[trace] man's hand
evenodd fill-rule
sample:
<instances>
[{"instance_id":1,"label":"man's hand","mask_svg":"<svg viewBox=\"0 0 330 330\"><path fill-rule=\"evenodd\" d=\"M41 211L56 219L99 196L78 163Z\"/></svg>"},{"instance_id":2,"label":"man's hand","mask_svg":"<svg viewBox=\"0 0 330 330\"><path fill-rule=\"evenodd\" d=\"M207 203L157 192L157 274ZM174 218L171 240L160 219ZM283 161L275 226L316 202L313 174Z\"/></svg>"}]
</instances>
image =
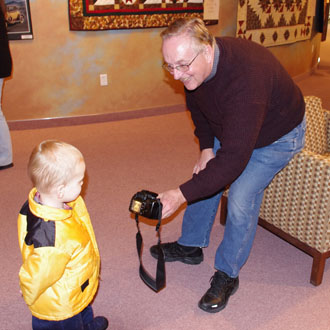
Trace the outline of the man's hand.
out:
<instances>
[{"instance_id":1,"label":"man's hand","mask_svg":"<svg viewBox=\"0 0 330 330\"><path fill-rule=\"evenodd\" d=\"M193 174L198 174L201 170L205 169L206 165L207 164L209 160L213 159L215 156L213 152L212 148L206 148L208 149L203 149L201 152L200 157L195 165L193 170Z\"/></svg>"},{"instance_id":2,"label":"man's hand","mask_svg":"<svg viewBox=\"0 0 330 330\"><path fill-rule=\"evenodd\" d=\"M162 218L164 218L168 217L174 213L180 206L182 204L186 201L180 189L178 188L174 190L170 190L159 194L158 197L160 200L163 206L162 213Z\"/></svg>"}]
</instances>

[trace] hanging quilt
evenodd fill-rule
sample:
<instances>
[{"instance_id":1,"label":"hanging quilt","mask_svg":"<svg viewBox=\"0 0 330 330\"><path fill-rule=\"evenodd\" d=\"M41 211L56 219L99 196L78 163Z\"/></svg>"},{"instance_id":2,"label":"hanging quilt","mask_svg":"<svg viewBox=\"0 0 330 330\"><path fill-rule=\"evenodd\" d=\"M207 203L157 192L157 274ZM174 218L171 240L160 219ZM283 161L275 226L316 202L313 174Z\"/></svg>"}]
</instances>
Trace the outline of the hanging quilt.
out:
<instances>
[{"instance_id":1,"label":"hanging quilt","mask_svg":"<svg viewBox=\"0 0 330 330\"><path fill-rule=\"evenodd\" d=\"M70 30L99 30L120 29L147 28L168 26L173 21L181 17L196 17L203 18L203 0L69 0L69 16Z\"/></svg>"},{"instance_id":2,"label":"hanging quilt","mask_svg":"<svg viewBox=\"0 0 330 330\"><path fill-rule=\"evenodd\" d=\"M237 30L236 35L239 37L252 40L267 47L280 45L308 39L311 37L313 17L315 14L315 0L239 0L238 3Z\"/></svg>"}]
</instances>

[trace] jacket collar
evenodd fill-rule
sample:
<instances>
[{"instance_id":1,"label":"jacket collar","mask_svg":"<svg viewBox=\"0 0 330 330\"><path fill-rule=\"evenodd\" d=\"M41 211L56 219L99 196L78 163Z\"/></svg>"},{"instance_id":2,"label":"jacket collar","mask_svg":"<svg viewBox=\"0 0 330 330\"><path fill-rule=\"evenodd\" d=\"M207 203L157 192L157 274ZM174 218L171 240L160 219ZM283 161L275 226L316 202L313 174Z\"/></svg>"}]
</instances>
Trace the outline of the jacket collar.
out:
<instances>
[{"instance_id":1,"label":"jacket collar","mask_svg":"<svg viewBox=\"0 0 330 330\"><path fill-rule=\"evenodd\" d=\"M36 216L45 220L46 221L51 220L55 221L60 220L64 220L72 216L72 209L60 209L40 204L36 201L35 200L35 196L37 192L37 188L34 188L30 191L29 196L29 206L32 213Z\"/></svg>"}]
</instances>

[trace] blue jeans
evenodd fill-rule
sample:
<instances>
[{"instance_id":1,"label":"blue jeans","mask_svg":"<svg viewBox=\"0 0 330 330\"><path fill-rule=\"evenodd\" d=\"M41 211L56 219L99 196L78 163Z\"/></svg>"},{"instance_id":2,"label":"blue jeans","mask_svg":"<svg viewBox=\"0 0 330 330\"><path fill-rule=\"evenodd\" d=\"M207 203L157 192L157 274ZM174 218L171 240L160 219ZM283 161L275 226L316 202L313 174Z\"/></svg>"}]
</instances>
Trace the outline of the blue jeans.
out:
<instances>
[{"instance_id":1,"label":"blue jeans","mask_svg":"<svg viewBox=\"0 0 330 330\"><path fill-rule=\"evenodd\" d=\"M268 146L260 148L254 150L248 163L241 175L231 184L228 195L228 206L226 224L223 239L216 252L215 261L214 265L216 269L224 272L229 276L233 278L237 277L241 268L245 263L249 255L254 239L264 190L279 171L285 167L295 154L299 152L304 146L306 123L304 118L303 122L287 134ZM181 237L178 239L178 243L185 246L192 246L207 247L209 243L210 235L222 193L221 192L209 198L188 205L183 218ZM214 149L214 153L221 147L219 141L215 138Z\"/></svg>"},{"instance_id":2,"label":"blue jeans","mask_svg":"<svg viewBox=\"0 0 330 330\"><path fill-rule=\"evenodd\" d=\"M32 317L32 326L33 330L81 330L88 329L87 324L93 321L93 311L91 306L87 306L83 311L76 315L70 318L64 320L58 321L51 321L39 319L33 316Z\"/></svg>"}]
</instances>

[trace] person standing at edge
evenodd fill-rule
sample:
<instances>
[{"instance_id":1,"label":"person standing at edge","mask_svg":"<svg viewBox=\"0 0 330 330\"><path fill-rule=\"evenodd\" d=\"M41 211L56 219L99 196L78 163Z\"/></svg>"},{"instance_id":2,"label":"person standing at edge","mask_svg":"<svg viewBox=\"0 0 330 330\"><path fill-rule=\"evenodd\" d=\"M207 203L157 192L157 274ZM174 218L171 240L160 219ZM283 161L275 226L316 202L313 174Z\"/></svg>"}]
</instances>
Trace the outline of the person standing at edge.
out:
<instances>
[{"instance_id":1,"label":"person standing at edge","mask_svg":"<svg viewBox=\"0 0 330 330\"><path fill-rule=\"evenodd\" d=\"M4 78L11 76L12 66L12 60L10 52L5 20L6 10L4 0L0 0L0 170L4 170L13 166L12 157L12 147L10 134L9 130L8 125L2 111L1 106L2 90L3 86Z\"/></svg>"},{"instance_id":2,"label":"person standing at edge","mask_svg":"<svg viewBox=\"0 0 330 330\"><path fill-rule=\"evenodd\" d=\"M181 237L175 242L162 244L166 262L179 261L188 264L200 264L203 260L203 248L208 247L210 234L222 192L226 186L230 184L228 199L228 212L224 235L215 255L215 272L211 279L211 285L197 305L203 310L212 313L219 311L226 307L230 296L235 293L239 285L239 272L247 260L254 240L260 207L264 190L279 171L288 164L291 158L303 148L306 124L304 116L305 106L303 95L281 64L266 48L251 41L230 37L215 38L209 33L202 20L197 18L189 19L182 18L174 22L161 33L164 68L184 84L187 107L191 113L195 128L195 134L199 141L201 153L193 170L192 178L175 189L160 193L158 197L163 205L163 219L174 213L183 202L188 203L183 219ZM158 258L158 249L156 245L150 248L151 256Z\"/></svg>"}]
</instances>

